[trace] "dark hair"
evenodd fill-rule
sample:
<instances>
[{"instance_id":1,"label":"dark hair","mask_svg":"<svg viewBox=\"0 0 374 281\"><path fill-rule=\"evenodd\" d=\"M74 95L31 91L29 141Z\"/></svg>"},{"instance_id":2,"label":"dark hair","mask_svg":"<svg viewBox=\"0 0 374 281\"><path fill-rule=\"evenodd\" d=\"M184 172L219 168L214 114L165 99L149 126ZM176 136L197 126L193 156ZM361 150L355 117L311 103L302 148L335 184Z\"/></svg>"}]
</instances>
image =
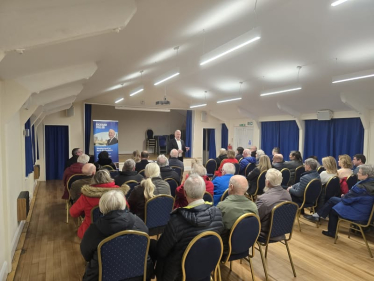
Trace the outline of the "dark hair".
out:
<instances>
[{"instance_id":1,"label":"dark hair","mask_svg":"<svg viewBox=\"0 0 374 281\"><path fill-rule=\"evenodd\" d=\"M273 150L276 154L279 154L280 152L280 148L278 147L274 147Z\"/></svg>"},{"instance_id":2,"label":"dark hair","mask_svg":"<svg viewBox=\"0 0 374 281\"><path fill-rule=\"evenodd\" d=\"M103 151L99 153L98 156L99 159L108 159L109 157L109 155L107 151Z\"/></svg>"},{"instance_id":3,"label":"dark hair","mask_svg":"<svg viewBox=\"0 0 374 281\"><path fill-rule=\"evenodd\" d=\"M307 158L311 158L317 161L318 161L318 157L314 155L310 156Z\"/></svg>"},{"instance_id":4,"label":"dark hair","mask_svg":"<svg viewBox=\"0 0 374 281\"><path fill-rule=\"evenodd\" d=\"M251 153L251 157L256 157L257 151L252 151Z\"/></svg>"},{"instance_id":5,"label":"dark hair","mask_svg":"<svg viewBox=\"0 0 374 281\"><path fill-rule=\"evenodd\" d=\"M142 151L141 154L141 158L148 158L149 155L147 151Z\"/></svg>"},{"instance_id":6,"label":"dark hair","mask_svg":"<svg viewBox=\"0 0 374 281\"><path fill-rule=\"evenodd\" d=\"M244 148L242 147L238 147L237 150L239 154L243 154Z\"/></svg>"},{"instance_id":7,"label":"dark hair","mask_svg":"<svg viewBox=\"0 0 374 281\"><path fill-rule=\"evenodd\" d=\"M77 153L80 148L75 148L72 150L72 154L73 156L77 155Z\"/></svg>"},{"instance_id":8,"label":"dark hair","mask_svg":"<svg viewBox=\"0 0 374 281\"><path fill-rule=\"evenodd\" d=\"M353 156L358 160L362 160L361 161L364 165L366 162L366 157L362 154L357 154Z\"/></svg>"},{"instance_id":9,"label":"dark hair","mask_svg":"<svg viewBox=\"0 0 374 281\"><path fill-rule=\"evenodd\" d=\"M295 156L295 160L298 161L302 162L302 157L300 151L294 151L296 150L290 152L290 153L294 158Z\"/></svg>"}]
</instances>

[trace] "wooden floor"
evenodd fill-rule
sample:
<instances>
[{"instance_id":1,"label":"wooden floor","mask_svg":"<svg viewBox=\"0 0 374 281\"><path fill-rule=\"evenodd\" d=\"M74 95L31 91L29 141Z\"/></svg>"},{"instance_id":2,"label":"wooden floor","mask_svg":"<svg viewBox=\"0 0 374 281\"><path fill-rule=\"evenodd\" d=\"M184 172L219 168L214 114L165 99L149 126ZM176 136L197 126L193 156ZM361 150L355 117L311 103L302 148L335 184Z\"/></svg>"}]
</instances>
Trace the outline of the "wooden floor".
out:
<instances>
[{"instance_id":1,"label":"wooden floor","mask_svg":"<svg viewBox=\"0 0 374 281\"><path fill-rule=\"evenodd\" d=\"M76 235L76 219L70 219L69 224L65 224L65 206L64 201L60 199L63 191L61 181L50 181L40 183L31 219L26 236L25 242L15 276L15 280L81 280L84 270L85 263L80 253L80 240ZM355 237L348 239L346 234L341 233L337 244L333 244L333 239L322 235L320 230L326 227L325 221L319 229L305 221L302 225L302 233L296 228L289 244L296 270L297 278L293 276L286 249L282 244L270 245L268 256L269 280L374 280L374 260L369 257L367 250L360 237ZM222 266L222 281L251 280L249 265L246 261L241 265L236 260L233 264L233 272L229 271L227 266ZM253 260L255 276L256 280L265 280L264 273L259 253L257 251ZM374 245L370 244L373 251Z\"/></svg>"}]
</instances>

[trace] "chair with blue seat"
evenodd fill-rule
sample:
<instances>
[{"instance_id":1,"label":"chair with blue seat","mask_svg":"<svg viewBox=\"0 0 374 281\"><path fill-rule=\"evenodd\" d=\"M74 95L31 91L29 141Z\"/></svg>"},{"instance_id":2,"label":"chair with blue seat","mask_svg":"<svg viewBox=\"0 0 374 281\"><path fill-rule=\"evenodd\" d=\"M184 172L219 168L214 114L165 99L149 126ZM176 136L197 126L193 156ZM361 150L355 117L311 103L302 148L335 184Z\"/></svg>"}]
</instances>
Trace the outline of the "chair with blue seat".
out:
<instances>
[{"instance_id":1,"label":"chair with blue seat","mask_svg":"<svg viewBox=\"0 0 374 281\"><path fill-rule=\"evenodd\" d=\"M299 182L300 182L301 175L305 172L305 168L304 166L300 166L296 168L295 171L295 177L294 184L298 183Z\"/></svg>"},{"instance_id":2,"label":"chair with blue seat","mask_svg":"<svg viewBox=\"0 0 374 281\"><path fill-rule=\"evenodd\" d=\"M358 180L357 175L352 174L351 176L350 174L349 178L348 176L346 180L348 187L349 190L356 184Z\"/></svg>"},{"instance_id":3,"label":"chair with blue seat","mask_svg":"<svg viewBox=\"0 0 374 281\"><path fill-rule=\"evenodd\" d=\"M99 281L108 281L125 280L142 276L144 281L147 279L147 263L150 240L148 234L139 231L129 230L116 233L101 241L98 247L99 277Z\"/></svg>"},{"instance_id":4,"label":"chair with blue seat","mask_svg":"<svg viewBox=\"0 0 374 281\"><path fill-rule=\"evenodd\" d=\"M119 175L119 171L117 170L110 170L109 172L112 179L113 177L113 179Z\"/></svg>"},{"instance_id":5,"label":"chair with blue seat","mask_svg":"<svg viewBox=\"0 0 374 281\"><path fill-rule=\"evenodd\" d=\"M256 164L254 163L249 163L244 170L244 173L242 170L241 175L247 176L256 166Z\"/></svg>"},{"instance_id":6,"label":"chair with blue seat","mask_svg":"<svg viewBox=\"0 0 374 281\"><path fill-rule=\"evenodd\" d=\"M143 176L145 179L145 169L141 170L137 173Z\"/></svg>"},{"instance_id":7,"label":"chair with blue seat","mask_svg":"<svg viewBox=\"0 0 374 281\"><path fill-rule=\"evenodd\" d=\"M280 171L282 174L282 179L283 177L281 185L283 187L287 187L288 185L288 183L290 179L290 170L288 168L284 168Z\"/></svg>"},{"instance_id":8,"label":"chair with blue seat","mask_svg":"<svg viewBox=\"0 0 374 281\"><path fill-rule=\"evenodd\" d=\"M171 193L171 196L175 197L176 190L179 184L178 183L175 179L171 178L165 178L164 180L169 184Z\"/></svg>"},{"instance_id":9,"label":"chair with blue seat","mask_svg":"<svg viewBox=\"0 0 374 281\"><path fill-rule=\"evenodd\" d=\"M100 171L101 170L116 171L115 170L112 166L108 165L104 165L100 167Z\"/></svg>"},{"instance_id":10,"label":"chair with blue seat","mask_svg":"<svg viewBox=\"0 0 374 281\"><path fill-rule=\"evenodd\" d=\"M321 167L318 167L317 171L320 175L321 173L322 172L327 170L322 166L319 166Z\"/></svg>"},{"instance_id":11,"label":"chair with blue seat","mask_svg":"<svg viewBox=\"0 0 374 281\"><path fill-rule=\"evenodd\" d=\"M179 181L181 182L183 175L182 168L177 166L170 166L174 171L178 173L180 179Z\"/></svg>"},{"instance_id":12,"label":"chair with blue seat","mask_svg":"<svg viewBox=\"0 0 374 281\"><path fill-rule=\"evenodd\" d=\"M74 182L78 180L88 178L92 178L92 176L88 176L84 174L73 174L68 180L66 185L68 193L69 193L69 197L66 201L66 212L67 210L66 217L66 223L68 223L69 217L69 210L73 203L73 202L70 195L70 190L73 183Z\"/></svg>"},{"instance_id":13,"label":"chair with blue seat","mask_svg":"<svg viewBox=\"0 0 374 281\"><path fill-rule=\"evenodd\" d=\"M129 197L131 193L134 189L134 188L140 184L140 183L134 180L129 180L124 183L124 184L128 185L130 188L130 189L126 195L126 199L129 198Z\"/></svg>"},{"instance_id":14,"label":"chair with blue seat","mask_svg":"<svg viewBox=\"0 0 374 281\"><path fill-rule=\"evenodd\" d=\"M211 231L207 231L199 234L190 242L185 251L182 258L182 281L190 280L199 281L210 281L212 272L214 277L213 280L217 281L220 280L219 263L221 259L223 251L223 245L221 237L215 232Z\"/></svg>"},{"instance_id":15,"label":"chair with blue seat","mask_svg":"<svg viewBox=\"0 0 374 281\"><path fill-rule=\"evenodd\" d=\"M276 205L272 210L270 218L270 224L269 231L266 236L259 236L257 243L259 247L258 249L260 252L262 262L266 278L268 281L268 275L265 260L267 256L268 247L270 243L280 242L286 246L294 277L296 277L296 273L292 259L291 253L289 249L288 242L291 239L292 235L295 218L298 211L298 206L295 202L286 201ZM265 259L262 252L262 246L265 246ZM286 236L288 233L288 237Z\"/></svg>"},{"instance_id":16,"label":"chair with blue seat","mask_svg":"<svg viewBox=\"0 0 374 281\"><path fill-rule=\"evenodd\" d=\"M100 210L98 205L94 207L91 210L91 224L95 222L101 217L103 217L103 215Z\"/></svg>"},{"instance_id":17,"label":"chair with blue seat","mask_svg":"<svg viewBox=\"0 0 374 281\"><path fill-rule=\"evenodd\" d=\"M263 173L262 171L258 177L257 182L257 187L256 191L252 196L254 197L258 195L262 195L264 192L265 185L265 181L266 173L268 171L263 171Z\"/></svg>"},{"instance_id":18,"label":"chair with blue seat","mask_svg":"<svg viewBox=\"0 0 374 281\"><path fill-rule=\"evenodd\" d=\"M234 163L235 169L235 175L238 175L240 170L240 164L238 163Z\"/></svg>"},{"instance_id":19,"label":"chair with blue seat","mask_svg":"<svg viewBox=\"0 0 374 281\"><path fill-rule=\"evenodd\" d=\"M158 195L148 200L145 204L145 219L144 221L149 230L149 236L157 235L157 237L162 233L164 228L167 224L170 218L170 213L172 212L174 205L174 197L167 195Z\"/></svg>"},{"instance_id":20,"label":"chair with blue seat","mask_svg":"<svg viewBox=\"0 0 374 281\"><path fill-rule=\"evenodd\" d=\"M207 176L209 177L213 177L215 172L217 169L217 163L215 159L209 159L206 163L205 167L207 171Z\"/></svg>"},{"instance_id":21,"label":"chair with blue seat","mask_svg":"<svg viewBox=\"0 0 374 281\"><path fill-rule=\"evenodd\" d=\"M167 151L167 139L166 137L161 135L162 136L158 136L158 150L160 154L165 153L166 155Z\"/></svg>"},{"instance_id":22,"label":"chair with blue seat","mask_svg":"<svg viewBox=\"0 0 374 281\"><path fill-rule=\"evenodd\" d=\"M220 201L224 201L227 197L229 194L228 193L228 189L226 189L222 195L220 199Z\"/></svg>"},{"instance_id":23,"label":"chair with blue seat","mask_svg":"<svg viewBox=\"0 0 374 281\"><path fill-rule=\"evenodd\" d=\"M253 281L254 279L253 267L251 260L254 256L254 246L256 243L261 229L261 225L259 217L253 213L249 213L243 215L238 218L232 227L230 233L228 243L228 254L223 256L221 262L224 264L230 261L230 272L232 269L232 260L246 259L249 263ZM250 250L252 247L252 254L250 254Z\"/></svg>"},{"instance_id":24,"label":"chair with blue seat","mask_svg":"<svg viewBox=\"0 0 374 281\"><path fill-rule=\"evenodd\" d=\"M213 202L213 198L212 194L208 193L210 192L205 192L203 198L204 201L213 203L214 201Z\"/></svg>"},{"instance_id":25,"label":"chair with blue seat","mask_svg":"<svg viewBox=\"0 0 374 281\"><path fill-rule=\"evenodd\" d=\"M331 197L340 197L340 192L341 194L340 187L340 180L337 176L333 176L335 177L330 178L325 187L325 200L323 201L327 202Z\"/></svg>"}]
</instances>

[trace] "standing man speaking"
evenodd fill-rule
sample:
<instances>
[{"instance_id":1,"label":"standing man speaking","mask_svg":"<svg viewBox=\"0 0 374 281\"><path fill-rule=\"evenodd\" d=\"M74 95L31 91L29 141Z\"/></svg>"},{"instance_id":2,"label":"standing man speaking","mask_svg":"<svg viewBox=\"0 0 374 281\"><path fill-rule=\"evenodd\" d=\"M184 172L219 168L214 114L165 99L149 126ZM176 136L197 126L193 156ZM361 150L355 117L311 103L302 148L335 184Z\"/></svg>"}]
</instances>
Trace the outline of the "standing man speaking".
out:
<instances>
[{"instance_id":1,"label":"standing man speaking","mask_svg":"<svg viewBox=\"0 0 374 281\"><path fill-rule=\"evenodd\" d=\"M183 162L183 153L189 151L190 147L186 147L184 142L185 141L181 140L181 132L180 130L176 130L174 135L175 137L174 139L170 140L169 145L168 152L170 155L170 151L175 148L178 152L178 159Z\"/></svg>"}]
</instances>

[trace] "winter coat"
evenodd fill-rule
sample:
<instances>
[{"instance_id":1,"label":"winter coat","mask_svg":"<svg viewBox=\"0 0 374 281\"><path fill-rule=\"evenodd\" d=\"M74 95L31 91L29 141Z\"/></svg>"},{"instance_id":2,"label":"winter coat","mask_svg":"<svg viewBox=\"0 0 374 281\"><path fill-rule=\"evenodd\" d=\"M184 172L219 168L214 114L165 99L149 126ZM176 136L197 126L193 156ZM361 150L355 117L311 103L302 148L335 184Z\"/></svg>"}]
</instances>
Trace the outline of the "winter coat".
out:
<instances>
[{"instance_id":1,"label":"winter coat","mask_svg":"<svg viewBox=\"0 0 374 281\"><path fill-rule=\"evenodd\" d=\"M247 165L251 163L251 164L256 163L256 158L254 157L246 157L241 160L239 164L240 164L240 172L244 172L246 167L247 167Z\"/></svg>"},{"instance_id":2,"label":"winter coat","mask_svg":"<svg viewBox=\"0 0 374 281\"><path fill-rule=\"evenodd\" d=\"M290 171L290 179L289 184L292 185L295 181L295 172L296 168L303 165L302 161L290 160L292 161L288 161L284 162L284 167L289 169Z\"/></svg>"},{"instance_id":3,"label":"winter coat","mask_svg":"<svg viewBox=\"0 0 374 281\"><path fill-rule=\"evenodd\" d=\"M102 240L118 232L126 230L134 230L148 233L148 229L141 219L125 210L116 210L108 213L104 216L99 218L96 222L90 225L82 239L80 246L81 252L84 258L87 262L86 269L83 279L85 281L98 281L99 271L97 247Z\"/></svg>"},{"instance_id":4,"label":"winter coat","mask_svg":"<svg viewBox=\"0 0 374 281\"><path fill-rule=\"evenodd\" d=\"M114 163L113 163L111 158L99 158L97 162L94 163L96 167L97 170L101 169L103 165L104 166L111 166L115 171L116 169L116 167Z\"/></svg>"},{"instance_id":5,"label":"winter coat","mask_svg":"<svg viewBox=\"0 0 374 281\"><path fill-rule=\"evenodd\" d=\"M219 155L215 160L217 164L217 170L223 160L226 159L227 159L227 154L223 154L225 155Z\"/></svg>"},{"instance_id":6,"label":"winter coat","mask_svg":"<svg viewBox=\"0 0 374 281\"><path fill-rule=\"evenodd\" d=\"M256 192L257 186L257 181L259 176L261 172L260 172L259 168L255 167L252 171L248 173L247 178L246 176L248 183L249 187L248 188L247 193L252 195L253 194ZM258 193L259 195L263 193L263 191L262 191Z\"/></svg>"},{"instance_id":7,"label":"winter coat","mask_svg":"<svg viewBox=\"0 0 374 281\"><path fill-rule=\"evenodd\" d=\"M311 180L316 179L320 180L320 177L317 171L316 170L312 170L310 171L304 172L301 176L300 181L292 186L292 187L289 191L290 194L296 197L300 198L301 201L303 201L305 188L306 188L308 184ZM308 203L315 203L313 202L305 202Z\"/></svg>"},{"instance_id":8,"label":"winter coat","mask_svg":"<svg viewBox=\"0 0 374 281\"><path fill-rule=\"evenodd\" d=\"M141 174L139 174L135 171L121 171L117 177L115 177L115 184L119 186L120 186L127 181L132 180L134 180L140 183L144 178Z\"/></svg>"},{"instance_id":9,"label":"winter coat","mask_svg":"<svg viewBox=\"0 0 374 281\"><path fill-rule=\"evenodd\" d=\"M75 175L76 174L82 174L82 168L84 164L80 163L75 163L70 166L71 167L66 168L63 175L64 193L62 197L62 199L66 199L65 200L69 199L69 194L67 188L67 183L71 176Z\"/></svg>"},{"instance_id":10,"label":"winter coat","mask_svg":"<svg viewBox=\"0 0 374 281\"><path fill-rule=\"evenodd\" d=\"M234 174L226 174L220 177L216 177L212 182L214 185L214 205L217 205L220 201L220 199L223 194L228 188L229 183L230 179L233 175Z\"/></svg>"},{"instance_id":11,"label":"winter coat","mask_svg":"<svg viewBox=\"0 0 374 281\"><path fill-rule=\"evenodd\" d=\"M183 162L178 159L179 158L174 157L170 157L169 162L169 166L172 167L170 166L175 166L181 168L182 172L182 176L184 171L184 166Z\"/></svg>"},{"instance_id":12,"label":"winter coat","mask_svg":"<svg viewBox=\"0 0 374 281\"><path fill-rule=\"evenodd\" d=\"M207 203L192 207L188 207L175 209L171 214L170 219L166 227L157 244L157 261L156 272L157 280L170 281L181 280L182 271L181 266L182 257L184 252L191 240L199 234L206 231L213 231L219 234L223 231L223 227L221 211L217 208L206 202Z\"/></svg>"},{"instance_id":13,"label":"winter coat","mask_svg":"<svg viewBox=\"0 0 374 281\"><path fill-rule=\"evenodd\" d=\"M170 166L166 166L164 167L160 167L160 171L161 177L162 179L171 178L175 180L176 180L177 184L179 185L181 181L181 178L177 172L173 170Z\"/></svg>"},{"instance_id":14,"label":"winter coat","mask_svg":"<svg viewBox=\"0 0 374 281\"><path fill-rule=\"evenodd\" d=\"M136 164L135 171L140 172L138 171L144 170L147 164L150 163L147 159L141 159L141 161L137 163Z\"/></svg>"},{"instance_id":15,"label":"winter coat","mask_svg":"<svg viewBox=\"0 0 374 281\"><path fill-rule=\"evenodd\" d=\"M222 176L222 168L225 163L233 163L231 164L239 163L237 159L233 158L235 159L232 159L228 158L223 160L222 161L217 171L215 171L215 175L218 176Z\"/></svg>"}]
</instances>

